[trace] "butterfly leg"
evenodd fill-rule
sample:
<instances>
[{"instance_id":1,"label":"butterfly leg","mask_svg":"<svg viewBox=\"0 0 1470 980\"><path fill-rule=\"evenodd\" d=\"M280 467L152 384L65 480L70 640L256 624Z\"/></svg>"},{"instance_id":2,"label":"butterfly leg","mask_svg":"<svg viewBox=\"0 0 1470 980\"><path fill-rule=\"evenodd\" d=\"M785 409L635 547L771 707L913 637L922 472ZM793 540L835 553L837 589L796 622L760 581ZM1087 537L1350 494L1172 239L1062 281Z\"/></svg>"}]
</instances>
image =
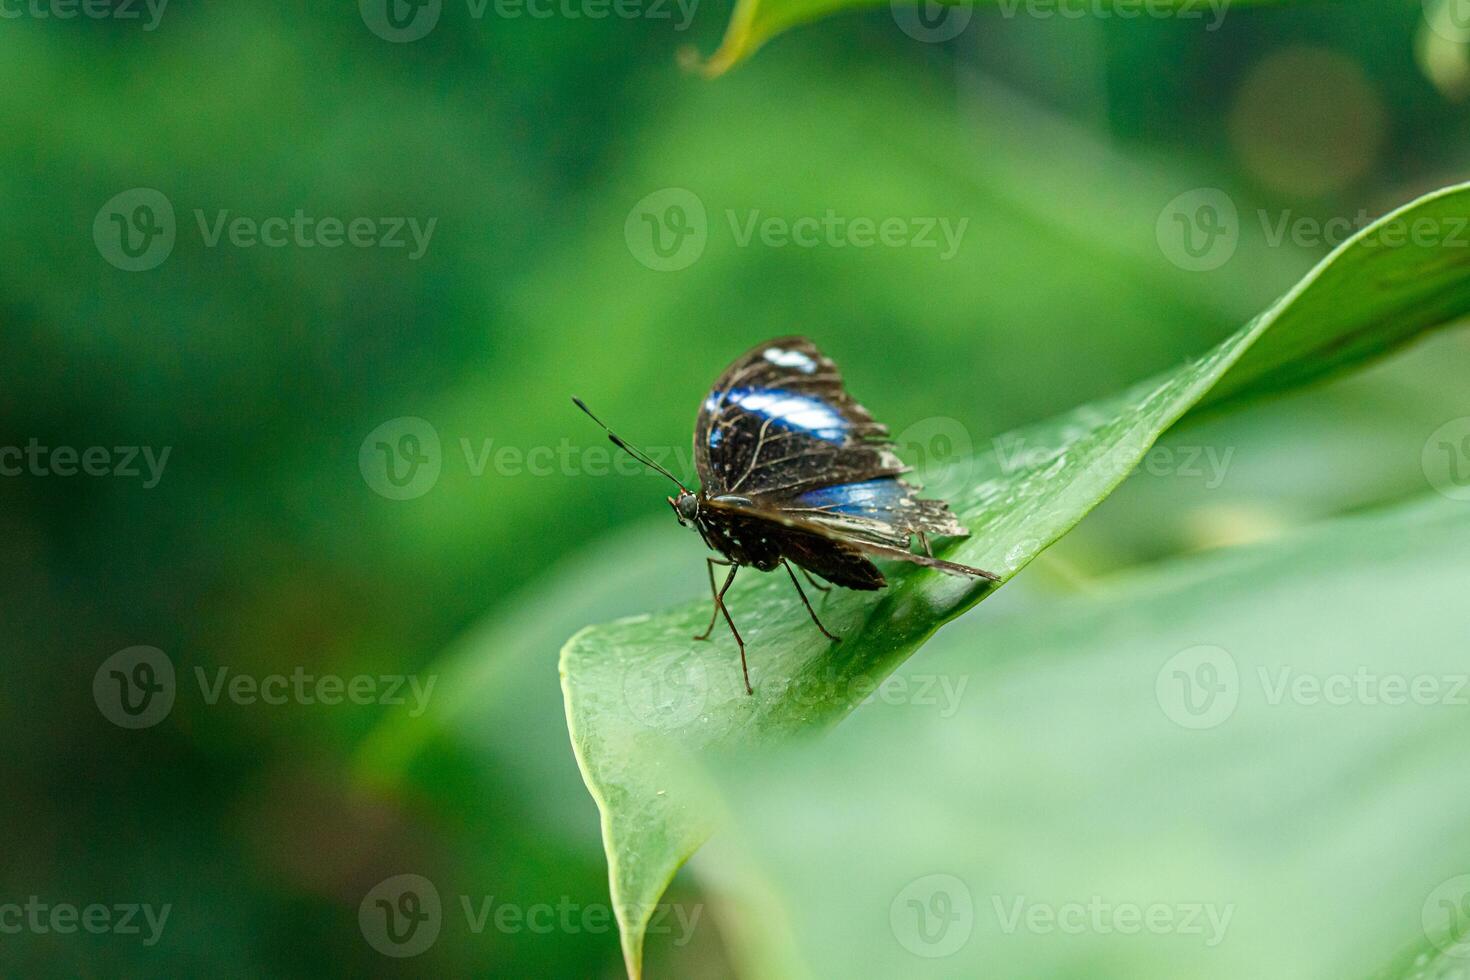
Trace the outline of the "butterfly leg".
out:
<instances>
[{"instance_id":1,"label":"butterfly leg","mask_svg":"<svg viewBox=\"0 0 1470 980\"><path fill-rule=\"evenodd\" d=\"M832 587L821 583L809 572L804 568L802 568L802 573L812 587L818 590L822 593L821 603L825 610L825 605L832 591Z\"/></svg>"},{"instance_id":2,"label":"butterfly leg","mask_svg":"<svg viewBox=\"0 0 1470 980\"><path fill-rule=\"evenodd\" d=\"M835 642L840 642L840 638L830 633L822 624L815 613L789 563L783 559L782 564L786 569L801 599L812 619L824 636Z\"/></svg>"},{"instance_id":3,"label":"butterfly leg","mask_svg":"<svg viewBox=\"0 0 1470 980\"><path fill-rule=\"evenodd\" d=\"M727 607L723 601L723 596L732 583L739 568L738 564L729 561L730 571L724 583L715 598L717 611L723 614L739 649L741 660L743 677L748 696L754 694L750 682L744 642L734 624Z\"/></svg>"},{"instance_id":4,"label":"butterfly leg","mask_svg":"<svg viewBox=\"0 0 1470 980\"><path fill-rule=\"evenodd\" d=\"M694 636L693 639L700 641L708 640L716 620L719 615L719 610L721 603L722 590L717 590L713 569L715 565L728 566L732 565L731 561L709 557L707 563L711 593L714 604L710 621L706 629L702 634Z\"/></svg>"},{"instance_id":5,"label":"butterfly leg","mask_svg":"<svg viewBox=\"0 0 1470 980\"><path fill-rule=\"evenodd\" d=\"M917 535L926 555L932 558L933 556L932 550L925 532L919 531Z\"/></svg>"},{"instance_id":6,"label":"butterfly leg","mask_svg":"<svg viewBox=\"0 0 1470 980\"><path fill-rule=\"evenodd\" d=\"M812 587L823 593L827 593L831 591L831 586L822 584L815 579L804 567L802 573Z\"/></svg>"}]
</instances>

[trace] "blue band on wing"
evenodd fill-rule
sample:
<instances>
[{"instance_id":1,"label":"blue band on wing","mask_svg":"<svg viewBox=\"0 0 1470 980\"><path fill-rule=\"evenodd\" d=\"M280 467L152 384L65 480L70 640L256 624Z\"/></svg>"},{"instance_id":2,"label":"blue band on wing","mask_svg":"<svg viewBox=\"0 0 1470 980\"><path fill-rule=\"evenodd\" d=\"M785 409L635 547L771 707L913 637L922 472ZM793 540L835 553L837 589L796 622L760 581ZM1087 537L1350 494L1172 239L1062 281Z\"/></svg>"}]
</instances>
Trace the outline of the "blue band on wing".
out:
<instances>
[{"instance_id":1,"label":"blue band on wing","mask_svg":"<svg viewBox=\"0 0 1470 980\"><path fill-rule=\"evenodd\" d=\"M866 481L823 487L805 492L796 498L796 502L802 506L850 516L863 516L902 506L910 491L897 478L881 478Z\"/></svg>"},{"instance_id":2,"label":"blue band on wing","mask_svg":"<svg viewBox=\"0 0 1470 980\"><path fill-rule=\"evenodd\" d=\"M707 411L713 414L720 409L720 400L754 416L772 420L773 424L783 429L797 431L825 441L843 443L846 439L851 423L834 409L819 398L779 389L737 387L720 394L711 394L705 406ZM710 432L711 448L717 445L718 426Z\"/></svg>"}]
</instances>

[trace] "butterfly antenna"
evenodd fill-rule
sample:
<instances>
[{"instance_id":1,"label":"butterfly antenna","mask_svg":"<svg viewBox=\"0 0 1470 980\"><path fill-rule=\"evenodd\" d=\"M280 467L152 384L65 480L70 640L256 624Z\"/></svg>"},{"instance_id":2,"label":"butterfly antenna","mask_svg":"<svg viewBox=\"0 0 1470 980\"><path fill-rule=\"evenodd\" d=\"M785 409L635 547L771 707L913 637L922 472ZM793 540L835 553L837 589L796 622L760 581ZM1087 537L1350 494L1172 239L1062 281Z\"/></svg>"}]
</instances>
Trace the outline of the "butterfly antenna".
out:
<instances>
[{"instance_id":1,"label":"butterfly antenna","mask_svg":"<svg viewBox=\"0 0 1470 980\"><path fill-rule=\"evenodd\" d=\"M651 459L647 454L626 442L614 432L593 413L580 398L573 396L572 400L574 404L604 430L612 443L646 466L667 477L683 490L689 492L682 482L669 471Z\"/></svg>"}]
</instances>

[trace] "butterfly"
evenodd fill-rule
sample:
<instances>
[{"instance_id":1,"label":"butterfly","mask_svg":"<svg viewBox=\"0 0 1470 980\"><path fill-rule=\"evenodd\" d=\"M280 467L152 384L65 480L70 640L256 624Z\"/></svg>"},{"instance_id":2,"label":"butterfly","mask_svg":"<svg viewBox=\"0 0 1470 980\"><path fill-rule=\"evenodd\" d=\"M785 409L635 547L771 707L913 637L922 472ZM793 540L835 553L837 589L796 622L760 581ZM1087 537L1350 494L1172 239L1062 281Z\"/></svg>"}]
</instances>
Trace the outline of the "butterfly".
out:
<instances>
[{"instance_id":1,"label":"butterfly","mask_svg":"<svg viewBox=\"0 0 1470 980\"><path fill-rule=\"evenodd\" d=\"M701 486L697 492L617 435L574 396L573 403L604 429L615 446L676 483L680 493L667 499L680 525L696 529L707 546L721 556L706 558L714 607L708 628L694 640L707 640L722 614L738 646L747 694L753 694L743 641L724 598L742 566L766 572L784 568L817 628L834 643L841 640L822 625L791 565L796 565L815 589L830 591L816 579L854 590L879 590L888 582L870 557L901 560L959 576L998 581L994 573L933 557L928 536L965 537L969 534L942 500L919 498L919 489L899 478L910 470L896 455L887 429L848 393L835 363L804 337L783 337L763 343L736 359L720 376L698 410L694 431L694 458ZM715 566L729 567L722 585L716 586ZM916 536L926 554L908 550Z\"/></svg>"}]
</instances>

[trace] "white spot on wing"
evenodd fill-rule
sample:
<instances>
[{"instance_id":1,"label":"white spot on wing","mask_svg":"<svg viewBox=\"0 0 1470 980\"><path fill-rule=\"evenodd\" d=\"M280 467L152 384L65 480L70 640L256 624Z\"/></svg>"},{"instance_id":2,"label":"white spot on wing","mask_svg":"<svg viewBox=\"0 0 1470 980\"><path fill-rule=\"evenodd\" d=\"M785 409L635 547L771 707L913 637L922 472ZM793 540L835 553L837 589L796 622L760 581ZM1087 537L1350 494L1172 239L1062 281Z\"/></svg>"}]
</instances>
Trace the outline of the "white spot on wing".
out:
<instances>
[{"instance_id":1,"label":"white spot on wing","mask_svg":"<svg viewBox=\"0 0 1470 980\"><path fill-rule=\"evenodd\" d=\"M790 368L809 374L815 373L817 367L816 362L804 352L776 347L765 349L763 357L770 362L779 366Z\"/></svg>"}]
</instances>

